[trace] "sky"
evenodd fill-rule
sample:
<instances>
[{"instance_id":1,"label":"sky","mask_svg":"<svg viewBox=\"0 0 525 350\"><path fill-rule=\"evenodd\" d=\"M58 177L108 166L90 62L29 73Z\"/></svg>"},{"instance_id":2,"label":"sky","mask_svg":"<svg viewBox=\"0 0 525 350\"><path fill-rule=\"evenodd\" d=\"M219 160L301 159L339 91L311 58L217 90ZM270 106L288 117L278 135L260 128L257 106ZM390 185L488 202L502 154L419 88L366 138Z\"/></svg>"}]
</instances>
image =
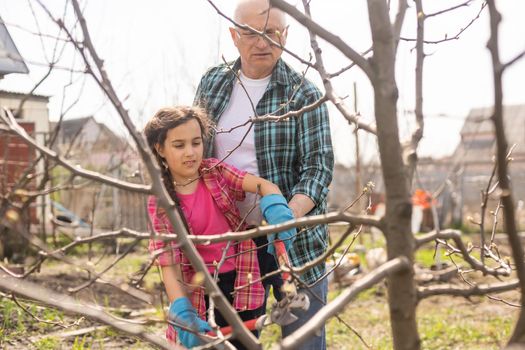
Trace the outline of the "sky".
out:
<instances>
[{"instance_id":1,"label":"sky","mask_svg":"<svg viewBox=\"0 0 525 350\"><path fill-rule=\"evenodd\" d=\"M200 77L207 68L222 61L236 59L237 53L228 34L229 21L219 16L207 0L153 0L149 1L105 0L89 0L81 2L95 46L118 93L139 129L160 107L177 104L191 104ZM425 134L419 149L420 156L442 157L451 154L459 141L459 132L469 109L491 105L493 100L491 62L486 43L489 36L488 10L484 10L476 21L462 33L459 39L425 46L424 89ZM46 62L54 57L60 57L57 66L74 67L81 71L83 66L79 55L68 45L49 37L40 38L32 33L41 32L54 37L58 32L56 25L49 20L36 1L0 0L0 14L30 70L30 75L11 74L0 80L0 89L22 92L30 90L47 72ZM92 80L82 74L60 69L54 72L35 92L50 97L50 119L55 120L66 110L65 119L92 115L117 131L124 129L113 109ZM311 0L313 19L337 34L358 53L367 50L371 44L366 0ZM413 42L401 41L397 55L396 76L399 92L398 110L401 139L407 139L413 130L415 49ZM501 57L506 61L525 49L525 0L500 0L496 3L503 17L500 35ZM371 86L364 74L355 67L333 81L336 92L353 108L353 85L357 85L357 107L364 121L373 122L373 96ZM454 36L476 17L481 7L481 0L473 0L471 5L426 21L426 40L437 40ZM353 127L329 104L336 161L348 165L354 162ZM508 104L525 103L525 95L522 88L525 77L525 63L523 59L508 70L504 77L504 102ZM287 48L305 58L311 53L307 30L290 18ZM329 44L320 40L327 71L334 72L351 62ZM402 37L415 38L416 18L413 2L409 1ZM360 136L365 160L375 159L375 138L361 131ZM65 10L68 25L72 26L72 8L64 6L64 1L45 1L55 16L62 16ZM465 2L449 0L427 1L423 3L426 13L431 13ZM218 0L214 2L225 14L231 14L234 0ZM306 68L285 52L284 59L300 72ZM309 69L306 76L322 87L317 73ZM292 0L293 4L302 9L302 1Z\"/></svg>"}]
</instances>

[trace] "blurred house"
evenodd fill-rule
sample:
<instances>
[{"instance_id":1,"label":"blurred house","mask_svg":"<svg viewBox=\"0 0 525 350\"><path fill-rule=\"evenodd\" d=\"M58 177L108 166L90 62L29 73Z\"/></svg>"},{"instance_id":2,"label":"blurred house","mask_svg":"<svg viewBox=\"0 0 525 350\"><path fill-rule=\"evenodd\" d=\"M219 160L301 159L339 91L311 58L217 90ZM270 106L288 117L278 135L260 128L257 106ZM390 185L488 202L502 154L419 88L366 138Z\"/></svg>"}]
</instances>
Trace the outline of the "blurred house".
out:
<instances>
[{"instance_id":1,"label":"blurred house","mask_svg":"<svg viewBox=\"0 0 525 350\"><path fill-rule=\"evenodd\" d=\"M0 131L0 179L0 194L4 195L10 191L15 185L20 184L24 177L39 175L30 181L22 188L33 189L42 177L45 163L41 160L33 164L36 159L37 152L20 137L12 133ZM49 131L49 118L47 105L49 101L49 97L32 94L25 94L0 90L0 107L7 109L12 114L19 125L41 146L45 145L47 135ZM45 215L47 196L39 196L30 208L31 223L37 224L40 220Z\"/></svg>"},{"instance_id":2,"label":"blurred house","mask_svg":"<svg viewBox=\"0 0 525 350\"><path fill-rule=\"evenodd\" d=\"M14 193L15 188L26 191L35 189L42 178L44 167L44 160L37 161L35 150L28 145L21 137L5 130L0 130L0 211L5 212L11 211L17 213L22 220L18 222L34 232L39 228L38 224L45 221L47 209L48 196L38 196L35 201L26 202L27 198L22 192ZM49 100L47 96L42 96L34 94L24 94L11 91L0 90L0 103L1 113L8 113L13 115L20 126L40 145L44 145L46 135L49 130L49 122L47 105ZM8 74L27 74L29 71L24 61L16 47L4 23L0 17L0 81ZM7 258L16 263L23 262L26 254L28 245L26 240L19 234L10 230L9 225L5 226L4 218L0 222L0 259Z\"/></svg>"},{"instance_id":3,"label":"blurred house","mask_svg":"<svg viewBox=\"0 0 525 350\"><path fill-rule=\"evenodd\" d=\"M356 170L354 166L348 167L337 163L334 167L334 173L328 196L328 206L330 210L342 209L348 207L361 193L365 185L369 182L373 182L375 186L372 198L373 204L381 200L379 195L384 192L381 169L378 164L368 164L360 166L360 175L359 188L357 188L356 179ZM360 201L352 206L349 211L355 213L362 213L362 210L368 206L367 197L363 197Z\"/></svg>"},{"instance_id":4,"label":"blurred house","mask_svg":"<svg viewBox=\"0 0 525 350\"><path fill-rule=\"evenodd\" d=\"M135 149L124 137L116 134L103 123L97 122L93 116L71 119L53 123L52 127L57 130L57 139L54 145L55 150L70 161L86 169L95 171L130 182L142 182L139 177L141 162ZM97 229L116 229L120 227L126 227L138 230L145 230L147 226L144 196L82 179L76 179L75 184L75 189L62 191L54 198L85 222L94 224ZM68 172L64 171L56 175L56 179L67 181L69 176Z\"/></svg>"},{"instance_id":5,"label":"blurred house","mask_svg":"<svg viewBox=\"0 0 525 350\"><path fill-rule=\"evenodd\" d=\"M413 191L418 188L424 189L436 196L439 219L442 226L460 225L466 223L468 216L479 221L481 200L481 191L486 189L494 167L494 159L496 148L496 142L491 117L492 107L471 109L461 130L461 140L455 151L451 156L438 159L428 157L420 158L412 186ZM512 160L509 164L513 193L522 229L525 225L525 105L504 106L504 119L506 135L509 147L515 145L512 154ZM359 195L356 185L356 167L345 167L337 163L334 170L334 178L330 187L328 202L331 209L343 208L353 201ZM369 181L375 182L376 199L372 198L372 202L380 200L384 187L380 165L376 164L361 165L361 187ZM489 210L494 210L498 204L493 198L489 203ZM361 210L365 204L361 203L353 211ZM486 217L489 225L492 218ZM494 177L492 184L498 179Z\"/></svg>"},{"instance_id":6,"label":"blurred house","mask_svg":"<svg viewBox=\"0 0 525 350\"><path fill-rule=\"evenodd\" d=\"M12 39L3 21L0 16L0 79L2 79L5 75L15 73L27 74L29 71L24 61Z\"/></svg>"},{"instance_id":7,"label":"blurred house","mask_svg":"<svg viewBox=\"0 0 525 350\"><path fill-rule=\"evenodd\" d=\"M98 171L105 170L120 163L124 163L124 160L133 155L135 151L127 141L122 137L117 135L103 123L98 123L92 115L87 117L71 119L51 123L53 129L57 128L58 133L55 147L60 153L69 159L77 162L84 168Z\"/></svg>"},{"instance_id":8,"label":"blurred house","mask_svg":"<svg viewBox=\"0 0 525 350\"><path fill-rule=\"evenodd\" d=\"M27 183L26 188L33 188L41 177L44 167L43 161L33 164L36 159L36 152L21 138L11 133L0 131L0 189L0 195L4 195L8 192L25 177L40 174ZM33 94L26 94L10 91L0 90L0 107L11 112L21 127L41 145L45 145L45 138L49 130L49 118L47 105L49 101L49 97ZM11 37L4 23L0 17L0 80L9 74L28 74L29 70ZM45 210L46 196L39 196L30 208L31 223L35 224L39 222Z\"/></svg>"},{"instance_id":9,"label":"blurred house","mask_svg":"<svg viewBox=\"0 0 525 350\"><path fill-rule=\"evenodd\" d=\"M495 165L496 141L493 122L491 118L493 107L472 109L466 119L461 132L461 141L452 157L458 176L455 186L460 189L459 193L463 207L464 215L472 216L476 219L480 211L480 191L486 189ZM518 206L521 228L525 224L524 215L522 211L525 198L525 105L509 105L504 107L503 113L506 138L509 148L514 147L511 155L512 160L509 164L509 170L514 199ZM489 204L489 210L494 210L497 204L494 198ZM497 174L492 181L493 185L497 180Z\"/></svg>"}]
</instances>

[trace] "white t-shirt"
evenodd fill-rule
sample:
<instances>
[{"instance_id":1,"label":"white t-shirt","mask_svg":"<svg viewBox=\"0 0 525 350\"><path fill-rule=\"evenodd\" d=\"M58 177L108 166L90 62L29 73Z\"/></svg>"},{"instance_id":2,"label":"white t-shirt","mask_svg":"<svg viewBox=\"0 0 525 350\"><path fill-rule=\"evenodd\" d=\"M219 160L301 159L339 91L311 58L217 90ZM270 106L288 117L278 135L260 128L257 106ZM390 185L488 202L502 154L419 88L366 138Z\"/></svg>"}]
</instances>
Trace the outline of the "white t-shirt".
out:
<instances>
[{"instance_id":1,"label":"white t-shirt","mask_svg":"<svg viewBox=\"0 0 525 350\"><path fill-rule=\"evenodd\" d=\"M242 83L235 81L229 104L219 120L217 126L218 130L214 140L214 156L219 159L227 157L224 162L255 175L259 175L256 156L254 133L254 125L250 123L241 127L238 126L247 122L249 118L255 115L254 109L265 92L271 77L271 76L260 79L251 79L244 76L241 71L239 77ZM256 199L256 194L247 193L245 201L238 202L238 206L242 219L253 206ZM259 225L262 219L257 200L257 205L247 218L246 222L250 225ZM230 130L236 126L235 130Z\"/></svg>"}]
</instances>

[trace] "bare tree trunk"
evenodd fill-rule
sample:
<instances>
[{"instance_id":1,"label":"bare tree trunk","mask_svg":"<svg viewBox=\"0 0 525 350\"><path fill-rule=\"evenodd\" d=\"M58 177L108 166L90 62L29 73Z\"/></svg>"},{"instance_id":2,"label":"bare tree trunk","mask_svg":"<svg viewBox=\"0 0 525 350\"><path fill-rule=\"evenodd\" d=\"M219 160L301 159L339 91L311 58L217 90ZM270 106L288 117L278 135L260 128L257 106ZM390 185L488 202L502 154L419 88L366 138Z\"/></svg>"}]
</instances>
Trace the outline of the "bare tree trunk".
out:
<instances>
[{"instance_id":1,"label":"bare tree trunk","mask_svg":"<svg viewBox=\"0 0 525 350\"><path fill-rule=\"evenodd\" d=\"M502 76L506 67L502 63L499 56L498 29L501 20L501 16L495 5L495 1L488 1L490 17L491 34L487 46L491 54L493 65L494 95L494 111L492 117L495 129L497 148L497 171L501 193L501 200L503 207L505 228L512 248L512 254L516 269L516 273L519 279L519 283L521 295L521 306L519 316L512 335L509 341L509 346L520 344L522 348L525 344L525 268L523 256L524 252L517 231L515 215L515 210L508 174L507 164L508 144L506 139L503 118L503 99Z\"/></svg>"},{"instance_id":2,"label":"bare tree trunk","mask_svg":"<svg viewBox=\"0 0 525 350\"><path fill-rule=\"evenodd\" d=\"M374 87L375 109L378 142L386 193L385 235L387 240L387 252L389 260L403 255L413 262L414 241L411 231L411 216L412 208L407 177L402 157L402 151L399 139L396 104L398 97L398 92L395 80L395 55L394 34L389 18L388 8L384 0L369 0L368 4L372 33L374 55L372 59L372 65L375 72L375 77L372 83ZM420 343L416 321L416 291L413 276L413 268L393 274L388 277L388 282L390 317L393 335L394 349L399 350L408 350L419 349Z\"/></svg>"}]
</instances>

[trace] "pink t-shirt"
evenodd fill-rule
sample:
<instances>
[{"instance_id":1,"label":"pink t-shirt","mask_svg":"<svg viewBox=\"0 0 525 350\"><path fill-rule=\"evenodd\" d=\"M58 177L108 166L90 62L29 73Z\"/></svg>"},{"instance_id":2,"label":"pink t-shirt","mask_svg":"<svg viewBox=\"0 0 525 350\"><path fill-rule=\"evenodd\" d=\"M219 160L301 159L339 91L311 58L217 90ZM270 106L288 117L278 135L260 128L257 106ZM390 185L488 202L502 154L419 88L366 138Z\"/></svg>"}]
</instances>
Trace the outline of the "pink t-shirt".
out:
<instances>
[{"instance_id":1,"label":"pink t-shirt","mask_svg":"<svg viewBox=\"0 0 525 350\"><path fill-rule=\"evenodd\" d=\"M219 234L232 231L225 217L218 207L201 178L194 193L190 194L177 194L183 211L194 235L210 235ZM204 245L195 245L198 251L207 265L210 273L214 273L216 264L221 260L224 250L228 242L221 242ZM235 242L232 242L226 255L231 257L224 262L219 270L219 274L231 271L235 269L235 260L234 256L235 252L234 246Z\"/></svg>"}]
</instances>

